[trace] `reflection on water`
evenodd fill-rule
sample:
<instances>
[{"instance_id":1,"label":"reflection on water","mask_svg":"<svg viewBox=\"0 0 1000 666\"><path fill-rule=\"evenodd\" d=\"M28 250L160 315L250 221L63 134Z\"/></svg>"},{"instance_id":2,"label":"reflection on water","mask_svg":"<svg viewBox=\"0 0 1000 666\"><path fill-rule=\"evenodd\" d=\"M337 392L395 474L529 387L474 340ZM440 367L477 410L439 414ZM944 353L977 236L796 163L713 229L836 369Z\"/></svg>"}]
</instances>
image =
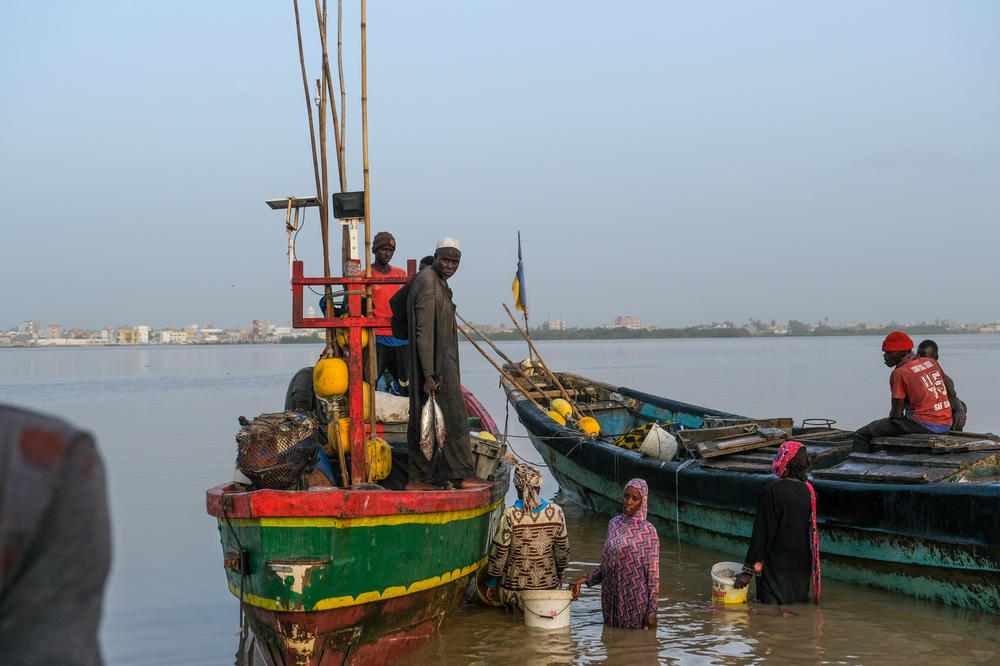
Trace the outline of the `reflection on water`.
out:
<instances>
[{"instance_id":1,"label":"reflection on water","mask_svg":"<svg viewBox=\"0 0 1000 666\"><path fill-rule=\"evenodd\" d=\"M205 512L204 489L232 478L236 417L280 409L290 374L317 358L315 345L0 350L0 400L59 414L96 434L108 471L115 551L101 638L109 665L231 664L237 643L238 605L225 586L217 525ZM824 580L824 604L795 606L789 618L762 606L719 608L711 606L711 565L732 555L698 548L661 534L661 590L657 630L635 631L604 629L601 618L599 589L586 589L572 607L571 628L557 633L525 628L521 617L476 605L465 606L443 623L438 638L408 655L403 664L639 664L834 663L1000 663L1000 618ZM800 339L595 341L538 343L549 366L732 412L761 416L834 417L847 427L882 416L887 405L887 376L875 338L804 338ZM970 407L969 429L998 429L1000 420L987 411L1000 370L1000 336L942 336L942 362ZM593 515L566 503L572 553L566 580L588 571L599 561L609 516ZM463 383L476 393L502 428L508 411L494 371L469 345L462 345ZM532 462L540 460L514 416L509 426L515 452ZM552 498L559 488L544 468L543 497ZM501 344L512 359L524 356L523 344Z\"/></svg>"}]
</instances>

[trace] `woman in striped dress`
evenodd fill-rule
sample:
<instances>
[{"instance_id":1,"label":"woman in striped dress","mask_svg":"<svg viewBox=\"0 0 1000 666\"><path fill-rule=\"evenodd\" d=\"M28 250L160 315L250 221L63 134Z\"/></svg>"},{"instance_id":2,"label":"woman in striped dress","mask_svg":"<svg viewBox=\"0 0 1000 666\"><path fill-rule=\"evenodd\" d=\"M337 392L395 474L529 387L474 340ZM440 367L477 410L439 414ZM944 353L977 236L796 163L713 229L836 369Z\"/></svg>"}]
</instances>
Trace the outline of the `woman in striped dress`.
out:
<instances>
[{"instance_id":1,"label":"woman in striped dress","mask_svg":"<svg viewBox=\"0 0 1000 666\"><path fill-rule=\"evenodd\" d=\"M600 565L585 576L574 580L569 586L575 599L579 596L581 585L585 583L590 587L599 583L602 587L602 609L605 625L636 630L657 625L656 615L659 587L659 540L655 527L646 519L648 488L644 480L636 478L626 484L623 497L623 511L610 521Z\"/></svg>"}]
</instances>

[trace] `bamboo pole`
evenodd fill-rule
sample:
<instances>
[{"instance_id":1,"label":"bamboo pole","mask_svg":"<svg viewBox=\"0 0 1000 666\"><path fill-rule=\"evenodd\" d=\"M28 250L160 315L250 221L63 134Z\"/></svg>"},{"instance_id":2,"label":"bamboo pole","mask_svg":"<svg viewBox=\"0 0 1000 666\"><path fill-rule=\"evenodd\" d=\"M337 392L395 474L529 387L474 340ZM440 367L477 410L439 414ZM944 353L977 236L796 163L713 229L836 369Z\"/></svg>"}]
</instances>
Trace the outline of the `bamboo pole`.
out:
<instances>
[{"instance_id":1,"label":"bamboo pole","mask_svg":"<svg viewBox=\"0 0 1000 666\"><path fill-rule=\"evenodd\" d=\"M537 385L529 375L525 372L521 366L513 361L488 338L460 315L456 311L456 316L471 330L488 343L495 352L506 362L510 365L518 369L521 375L531 386L534 390L539 392L542 397L544 397L544 389Z\"/></svg>"},{"instance_id":2,"label":"bamboo pole","mask_svg":"<svg viewBox=\"0 0 1000 666\"><path fill-rule=\"evenodd\" d=\"M569 395L556 377L547 366L535 347L530 338L520 326L506 304L504 302L503 306L515 326L525 339L531 351L533 351L543 369L552 380L564 398L569 404L578 418L582 418L583 416L574 401L570 399Z\"/></svg>"},{"instance_id":3,"label":"bamboo pole","mask_svg":"<svg viewBox=\"0 0 1000 666\"><path fill-rule=\"evenodd\" d=\"M333 96L333 88L331 78L328 49L326 0L323 0L322 11L318 0L315 3L321 38L323 71L325 86L324 100L329 96ZM335 101L331 107L339 179L341 192L346 191L346 169L343 163L342 140L341 131L338 127L338 117Z\"/></svg>"},{"instance_id":4,"label":"bamboo pole","mask_svg":"<svg viewBox=\"0 0 1000 666\"><path fill-rule=\"evenodd\" d=\"M328 440L330 440L331 429L333 432L333 440L337 450L339 463L341 468L342 488L350 488L350 482L346 462L343 443L341 440L341 434L339 413L339 409L334 403L331 407L332 415L332 420L327 429Z\"/></svg>"},{"instance_id":5,"label":"bamboo pole","mask_svg":"<svg viewBox=\"0 0 1000 666\"><path fill-rule=\"evenodd\" d=\"M315 133L315 126L312 111L312 101L310 96L304 56L298 0L293 0L303 88L306 102L317 196L322 195L323 190L321 184ZM328 209L325 200L320 202L320 222L326 268L326 277L329 277L328 258ZM323 292L327 296L326 303L326 314L328 318L332 317L332 299L328 297L333 293L331 288L328 284ZM332 329L326 328L326 349L333 349L335 339Z\"/></svg>"},{"instance_id":6,"label":"bamboo pole","mask_svg":"<svg viewBox=\"0 0 1000 666\"><path fill-rule=\"evenodd\" d=\"M487 355L484 350L480 348L478 344L463 330L460 328L458 329L485 359L493 365L496 370L508 381L515 386L521 387L517 381L496 364L494 360ZM522 391L527 399L544 413L548 411L544 408L528 394Z\"/></svg>"},{"instance_id":7,"label":"bamboo pole","mask_svg":"<svg viewBox=\"0 0 1000 666\"><path fill-rule=\"evenodd\" d=\"M371 232L370 187L367 109L367 75L366 0L361 0L361 87L362 91L361 104L363 151L363 164L365 239L364 247L365 257L365 277L370 278L372 274L371 267ZM376 436L376 423L375 396L377 383L376 370L376 346L374 328L369 332L369 377L371 390L370 409L371 438ZM374 316L372 293L374 288L369 284L365 287L368 317Z\"/></svg>"},{"instance_id":8,"label":"bamboo pole","mask_svg":"<svg viewBox=\"0 0 1000 666\"><path fill-rule=\"evenodd\" d=\"M343 27L342 12L343 0L338 0L338 63L341 98L341 133L340 156L339 164L343 174L342 179L342 191L346 191L346 155L345 151L346 139L346 95L343 65ZM342 225L342 266L346 267L349 258L350 236L350 229L349 225Z\"/></svg>"},{"instance_id":9,"label":"bamboo pole","mask_svg":"<svg viewBox=\"0 0 1000 666\"><path fill-rule=\"evenodd\" d=\"M343 6L343 0L338 0L338 38L337 45L339 77L341 97L341 114L340 116L341 128L340 158L339 163L342 173L342 191L346 190L346 98L345 82L343 66L343 52L342 48L343 40L342 34L343 30L342 10Z\"/></svg>"}]
</instances>

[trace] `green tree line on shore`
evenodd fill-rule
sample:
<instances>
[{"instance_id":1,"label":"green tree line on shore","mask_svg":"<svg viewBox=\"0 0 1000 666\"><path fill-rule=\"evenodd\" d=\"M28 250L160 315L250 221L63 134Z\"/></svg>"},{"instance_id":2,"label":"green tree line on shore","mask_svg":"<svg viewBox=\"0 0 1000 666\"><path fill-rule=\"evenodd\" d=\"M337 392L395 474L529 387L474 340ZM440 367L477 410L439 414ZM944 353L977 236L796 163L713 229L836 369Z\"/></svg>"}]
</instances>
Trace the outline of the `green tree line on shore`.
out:
<instances>
[{"instance_id":1,"label":"green tree line on shore","mask_svg":"<svg viewBox=\"0 0 1000 666\"><path fill-rule=\"evenodd\" d=\"M633 329L618 327L569 328L562 330L551 330L543 328L530 328L530 335L533 340L599 340L622 339L782 337L825 336L883 336L895 330L903 330L912 336L939 335L964 332L959 330L950 329L943 325L923 323L912 325L899 324L892 322L882 328L850 327L835 327L822 324L812 326L796 320L790 320L785 334L772 333L766 330L757 330L753 332L747 327L738 327L727 321L720 325L703 325L680 328L655 328ZM280 343L322 343L325 339L321 332L310 335L294 337L281 337ZM516 331L492 331L485 334L491 339L498 341L519 340L523 337Z\"/></svg>"}]
</instances>

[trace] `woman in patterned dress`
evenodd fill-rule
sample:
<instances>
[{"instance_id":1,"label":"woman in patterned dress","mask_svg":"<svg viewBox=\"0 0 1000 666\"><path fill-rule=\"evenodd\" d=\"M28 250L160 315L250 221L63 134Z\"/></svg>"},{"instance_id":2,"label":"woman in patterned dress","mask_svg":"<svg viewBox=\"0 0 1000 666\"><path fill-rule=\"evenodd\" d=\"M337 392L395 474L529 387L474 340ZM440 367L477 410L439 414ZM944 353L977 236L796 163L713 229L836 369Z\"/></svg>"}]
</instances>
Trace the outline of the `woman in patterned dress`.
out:
<instances>
[{"instance_id":1,"label":"woman in patterned dress","mask_svg":"<svg viewBox=\"0 0 1000 666\"><path fill-rule=\"evenodd\" d=\"M510 605L519 606L517 593L522 590L544 590L559 589L563 572L568 563L569 551L568 538L564 515L560 506L539 498L542 478L537 470L525 464L520 464L515 467L514 483L519 499L504 511L489 549L488 562L487 597Z\"/></svg>"},{"instance_id":2,"label":"woman in patterned dress","mask_svg":"<svg viewBox=\"0 0 1000 666\"><path fill-rule=\"evenodd\" d=\"M579 596L581 585L585 583L590 587L600 583L602 587L602 610L605 624L617 628L638 629L657 626L656 616L659 587L659 540L655 527L646 519L648 490L646 481L636 478L626 484L623 497L623 511L610 521L600 565L585 576L574 580L569 586L575 599Z\"/></svg>"}]
</instances>

